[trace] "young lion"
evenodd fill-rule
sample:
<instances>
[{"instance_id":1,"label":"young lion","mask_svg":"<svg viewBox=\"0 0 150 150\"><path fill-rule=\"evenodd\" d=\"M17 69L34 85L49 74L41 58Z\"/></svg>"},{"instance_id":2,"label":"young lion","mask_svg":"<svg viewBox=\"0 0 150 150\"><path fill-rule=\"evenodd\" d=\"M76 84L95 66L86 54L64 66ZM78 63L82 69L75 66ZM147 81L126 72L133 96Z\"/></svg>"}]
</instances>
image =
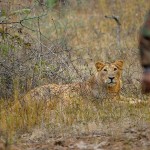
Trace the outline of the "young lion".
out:
<instances>
[{"instance_id":1,"label":"young lion","mask_svg":"<svg viewBox=\"0 0 150 150\"><path fill-rule=\"evenodd\" d=\"M123 65L123 61L122 60L118 60L113 63L106 63L98 62L95 64L97 71L95 75L94 75L88 80L84 82L75 83L63 85L54 84L50 84L38 87L34 89L29 92L24 96L23 100L26 101L29 99L34 100L45 100L56 99L67 100L74 96L79 96L89 98L104 99L109 97L113 98L117 96L118 98L119 96L119 95L121 87L121 78Z\"/></svg>"}]
</instances>

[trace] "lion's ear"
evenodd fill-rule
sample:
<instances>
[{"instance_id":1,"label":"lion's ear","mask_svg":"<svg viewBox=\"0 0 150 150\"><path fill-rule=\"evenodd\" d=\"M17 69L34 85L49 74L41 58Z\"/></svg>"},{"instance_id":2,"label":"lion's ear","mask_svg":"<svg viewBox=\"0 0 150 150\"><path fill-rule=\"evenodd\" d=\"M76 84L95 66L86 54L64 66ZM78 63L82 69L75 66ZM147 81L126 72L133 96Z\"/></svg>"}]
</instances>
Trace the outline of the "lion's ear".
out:
<instances>
[{"instance_id":1,"label":"lion's ear","mask_svg":"<svg viewBox=\"0 0 150 150\"><path fill-rule=\"evenodd\" d=\"M114 63L116 67L120 69L121 70L122 70L124 62L122 61L124 60L117 60L119 61L115 61L115 63Z\"/></svg>"},{"instance_id":2,"label":"lion's ear","mask_svg":"<svg viewBox=\"0 0 150 150\"><path fill-rule=\"evenodd\" d=\"M98 62L95 64L97 71L101 71L105 65L105 64L102 63L102 62Z\"/></svg>"}]
</instances>

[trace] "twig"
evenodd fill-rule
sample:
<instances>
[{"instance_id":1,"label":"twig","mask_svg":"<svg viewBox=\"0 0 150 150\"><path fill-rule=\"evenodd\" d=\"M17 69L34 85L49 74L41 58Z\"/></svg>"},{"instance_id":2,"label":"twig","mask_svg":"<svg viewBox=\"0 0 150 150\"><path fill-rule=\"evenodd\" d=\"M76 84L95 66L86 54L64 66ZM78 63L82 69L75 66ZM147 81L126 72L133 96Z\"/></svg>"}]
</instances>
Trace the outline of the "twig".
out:
<instances>
[{"instance_id":1,"label":"twig","mask_svg":"<svg viewBox=\"0 0 150 150\"><path fill-rule=\"evenodd\" d=\"M119 20L119 16L113 16L115 15L109 16L106 15L105 18L110 19L114 19L116 21L117 25L119 25L120 27L121 24Z\"/></svg>"},{"instance_id":2,"label":"twig","mask_svg":"<svg viewBox=\"0 0 150 150\"><path fill-rule=\"evenodd\" d=\"M111 15L113 16L105 16L105 18L109 19L113 19L116 23L117 24L116 33L117 35L116 36L118 48L120 48L120 35L121 29L120 28L121 24L119 18L119 16Z\"/></svg>"},{"instance_id":3,"label":"twig","mask_svg":"<svg viewBox=\"0 0 150 150\"><path fill-rule=\"evenodd\" d=\"M43 14L43 15L32 17L21 19L20 21L12 22L0 22L0 24L3 24L1 25L6 24L19 24L23 27L28 29L32 31L38 31L33 29L32 29L28 27L23 24L24 21L30 20L38 18L38 19L42 17L47 15L48 14Z\"/></svg>"}]
</instances>

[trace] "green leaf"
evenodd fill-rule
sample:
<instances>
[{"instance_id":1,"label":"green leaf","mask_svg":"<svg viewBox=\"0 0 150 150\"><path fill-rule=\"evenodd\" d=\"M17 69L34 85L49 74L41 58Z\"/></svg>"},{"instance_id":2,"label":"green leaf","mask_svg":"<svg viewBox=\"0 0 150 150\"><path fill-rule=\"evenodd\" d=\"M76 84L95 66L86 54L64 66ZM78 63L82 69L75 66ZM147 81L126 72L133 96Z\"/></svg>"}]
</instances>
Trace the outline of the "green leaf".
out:
<instances>
[{"instance_id":1,"label":"green leaf","mask_svg":"<svg viewBox=\"0 0 150 150\"><path fill-rule=\"evenodd\" d=\"M0 46L1 51L2 49L2 54L6 56L8 53L10 47L8 45L2 44Z\"/></svg>"},{"instance_id":2,"label":"green leaf","mask_svg":"<svg viewBox=\"0 0 150 150\"><path fill-rule=\"evenodd\" d=\"M46 3L47 7L52 8L55 6L58 0L47 0Z\"/></svg>"}]
</instances>

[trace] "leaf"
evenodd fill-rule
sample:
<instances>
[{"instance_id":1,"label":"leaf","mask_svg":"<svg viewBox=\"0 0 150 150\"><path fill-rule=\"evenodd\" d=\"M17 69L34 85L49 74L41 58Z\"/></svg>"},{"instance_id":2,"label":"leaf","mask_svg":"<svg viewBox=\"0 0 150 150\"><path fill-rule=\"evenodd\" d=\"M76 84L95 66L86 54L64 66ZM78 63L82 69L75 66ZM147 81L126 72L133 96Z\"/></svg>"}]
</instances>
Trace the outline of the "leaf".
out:
<instances>
[{"instance_id":1,"label":"leaf","mask_svg":"<svg viewBox=\"0 0 150 150\"><path fill-rule=\"evenodd\" d=\"M58 0L48 0L46 1L47 7L52 8L55 6Z\"/></svg>"},{"instance_id":2,"label":"leaf","mask_svg":"<svg viewBox=\"0 0 150 150\"><path fill-rule=\"evenodd\" d=\"M2 49L2 53L5 57L7 55L10 47L9 46L5 44L1 44L0 47L1 51Z\"/></svg>"}]
</instances>

